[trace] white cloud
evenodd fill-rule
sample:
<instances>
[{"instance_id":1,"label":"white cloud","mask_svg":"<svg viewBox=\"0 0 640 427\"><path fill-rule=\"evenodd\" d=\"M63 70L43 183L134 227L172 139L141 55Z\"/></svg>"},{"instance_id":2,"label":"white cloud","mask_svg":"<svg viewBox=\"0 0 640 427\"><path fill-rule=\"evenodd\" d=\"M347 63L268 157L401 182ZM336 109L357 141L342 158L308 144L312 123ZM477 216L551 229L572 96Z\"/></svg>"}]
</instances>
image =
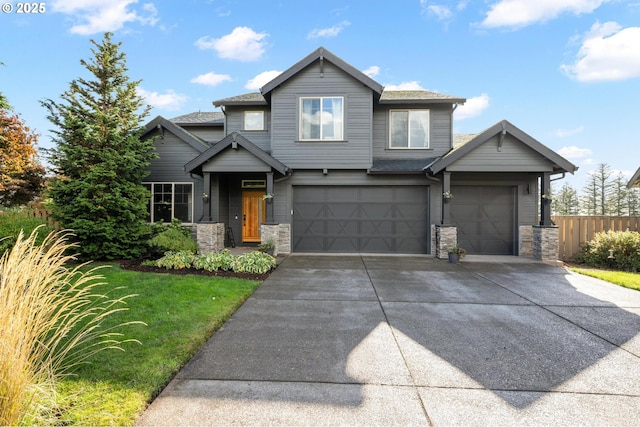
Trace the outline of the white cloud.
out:
<instances>
[{"instance_id":1,"label":"white cloud","mask_svg":"<svg viewBox=\"0 0 640 427\"><path fill-rule=\"evenodd\" d=\"M272 69L271 71L266 71L259 74L252 79L247 82L245 86L246 89L255 90L259 89L267 83L275 78L283 72Z\"/></svg>"},{"instance_id":2,"label":"white cloud","mask_svg":"<svg viewBox=\"0 0 640 427\"><path fill-rule=\"evenodd\" d=\"M397 85L392 84L384 86L384 90L387 91L391 91L414 90L427 90L422 87L418 81L410 81L406 82L403 82Z\"/></svg>"},{"instance_id":3,"label":"white cloud","mask_svg":"<svg viewBox=\"0 0 640 427\"><path fill-rule=\"evenodd\" d=\"M191 79L191 83L195 83L210 86L215 86L221 83L228 81L232 81L232 79L229 75L225 74L217 74L213 72L208 72L210 73L203 74Z\"/></svg>"},{"instance_id":4,"label":"white cloud","mask_svg":"<svg viewBox=\"0 0 640 427\"><path fill-rule=\"evenodd\" d=\"M440 20L447 20L451 18L453 14L450 8L446 6L438 5L427 5L424 9L425 12L430 15L434 15Z\"/></svg>"},{"instance_id":5,"label":"white cloud","mask_svg":"<svg viewBox=\"0 0 640 427\"><path fill-rule=\"evenodd\" d=\"M380 71L380 67L375 65L374 65L362 71L364 74L372 78L378 75Z\"/></svg>"},{"instance_id":6,"label":"white cloud","mask_svg":"<svg viewBox=\"0 0 640 427\"><path fill-rule=\"evenodd\" d=\"M608 22L602 23L596 22L586 34L581 47L578 52L575 62L569 65L562 65L561 69L570 77L583 82L589 82L623 80L640 76L640 27L633 27L623 28L615 22Z\"/></svg>"},{"instance_id":7,"label":"white cloud","mask_svg":"<svg viewBox=\"0 0 640 427\"><path fill-rule=\"evenodd\" d=\"M307 39L336 37L343 29L350 25L350 22L345 20L338 24L332 27L320 29L314 29L307 35Z\"/></svg>"},{"instance_id":8,"label":"white cloud","mask_svg":"<svg viewBox=\"0 0 640 427\"><path fill-rule=\"evenodd\" d=\"M555 131L555 135L560 138L568 137L580 133L584 131L584 127L583 126L579 126L579 127L572 129L558 129Z\"/></svg>"},{"instance_id":9,"label":"white cloud","mask_svg":"<svg viewBox=\"0 0 640 427\"><path fill-rule=\"evenodd\" d=\"M591 155L592 151L587 148L582 148L575 146L565 146L558 150L558 154L568 159L579 159L587 157Z\"/></svg>"},{"instance_id":10,"label":"white cloud","mask_svg":"<svg viewBox=\"0 0 640 427\"><path fill-rule=\"evenodd\" d=\"M543 22L557 18L561 13L572 13L576 15L592 12L603 4L612 0L501 0L492 5L484 20L481 22L480 26L489 28L506 27L521 28L539 22Z\"/></svg>"},{"instance_id":11,"label":"white cloud","mask_svg":"<svg viewBox=\"0 0 640 427\"><path fill-rule=\"evenodd\" d=\"M145 99L146 103L157 108L169 111L179 110L188 100L188 96L176 93L176 92L170 89L164 95L157 92L148 91L139 86L137 89L137 94Z\"/></svg>"},{"instance_id":12,"label":"white cloud","mask_svg":"<svg viewBox=\"0 0 640 427\"><path fill-rule=\"evenodd\" d=\"M217 39L207 36L202 37L194 43L199 48L205 50L211 49L216 51L221 58L238 60L245 62L255 61L259 59L265 51L265 38L268 37L268 33L257 33L252 29L248 27L236 27L232 32Z\"/></svg>"},{"instance_id":13,"label":"white cloud","mask_svg":"<svg viewBox=\"0 0 640 427\"><path fill-rule=\"evenodd\" d=\"M138 11L131 8L139 0L57 0L52 3L51 8L53 12L57 12L73 16L79 23L71 27L70 32L75 34L86 35L110 31L120 30L127 23L136 22L143 25L155 25L159 19L157 17L158 11L152 3L145 3Z\"/></svg>"},{"instance_id":14,"label":"white cloud","mask_svg":"<svg viewBox=\"0 0 640 427\"><path fill-rule=\"evenodd\" d=\"M475 117L481 114L489 107L490 103L490 98L485 92L479 96L467 99L464 105L459 105L454 112L455 118L458 120L463 120L469 118Z\"/></svg>"}]
</instances>

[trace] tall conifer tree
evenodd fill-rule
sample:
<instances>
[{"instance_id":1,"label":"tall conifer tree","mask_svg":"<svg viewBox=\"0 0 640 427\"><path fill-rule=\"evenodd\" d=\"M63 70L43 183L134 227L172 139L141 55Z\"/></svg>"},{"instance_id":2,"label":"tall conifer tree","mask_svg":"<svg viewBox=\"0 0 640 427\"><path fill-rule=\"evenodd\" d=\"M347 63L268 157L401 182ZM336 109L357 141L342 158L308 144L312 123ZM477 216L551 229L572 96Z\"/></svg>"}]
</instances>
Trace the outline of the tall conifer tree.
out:
<instances>
[{"instance_id":1,"label":"tall conifer tree","mask_svg":"<svg viewBox=\"0 0 640 427\"><path fill-rule=\"evenodd\" d=\"M78 240L80 253L86 258L103 259L134 258L143 253L150 230L147 219L148 192L142 185L142 180L148 173L148 166L155 153L152 140L141 140L143 119L148 115L149 108L135 90L141 81L131 81L127 75L126 56L120 49L121 43L113 43L111 33L106 33L100 44L91 39L93 58L89 61L81 60L81 64L89 71L91 77L73 80L58 102L48 99L42 103L49 113L48 118L56 127L53 131L56 147L51 152L50 160L56 174L51 186L50 193L54 203L54 216L63 226L73 230Z\"/></svg>"}]
</instances>

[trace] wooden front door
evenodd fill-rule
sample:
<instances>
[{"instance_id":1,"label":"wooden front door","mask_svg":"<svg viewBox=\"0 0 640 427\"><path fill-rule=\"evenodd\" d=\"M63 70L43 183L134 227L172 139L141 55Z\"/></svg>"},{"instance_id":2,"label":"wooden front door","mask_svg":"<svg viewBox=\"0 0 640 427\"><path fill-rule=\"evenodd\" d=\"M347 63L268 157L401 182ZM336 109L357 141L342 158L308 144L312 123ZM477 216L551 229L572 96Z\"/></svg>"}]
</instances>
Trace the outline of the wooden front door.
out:
<instances>
[{"instance_id":1,"label":"wooden front door","mask_svg":"<svg viewBox=\"0 0 640 427\"><path fill-rule=\"evenodd\" d=\"M242 191L242 242L261 242L260 231L260 224L265 222L266 209L265 208L264 191L258 190Z\"/></svg>"}]
</instances>

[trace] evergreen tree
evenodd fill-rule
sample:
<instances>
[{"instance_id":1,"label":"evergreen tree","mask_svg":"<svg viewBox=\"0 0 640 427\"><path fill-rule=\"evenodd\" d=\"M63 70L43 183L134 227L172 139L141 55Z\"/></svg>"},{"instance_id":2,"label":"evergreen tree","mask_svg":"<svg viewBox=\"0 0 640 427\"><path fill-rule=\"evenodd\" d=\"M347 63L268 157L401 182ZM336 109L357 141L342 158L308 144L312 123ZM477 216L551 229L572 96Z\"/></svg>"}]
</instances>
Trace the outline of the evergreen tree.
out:
<instances>
[{"instance_id":1,"label":"evergreen tree","mask_svg":"<svg viewBox=\"0 0 640 427\"><path fill-rule=\"evenodd\" d=\"M596 170L589 172L589 180L583 191L583 208L587 215L609 215L611 212L610 202L612 198L614 184L611 178L612 173L610 165L602 163L597 165Z\"/></svg>"},{"instance_id":2,"label":"evergreen tree","mask_svg":"<svg viewBox=\"0 0 640 427\"><path fill-rule=\"evenodd\" d=\"M56 148L51 151L51 162L54 166L56 175L51 186L50 193L54 203L53 215L64 227L72 229L77 237L80 252L84 258L102 259L135 258L143 253L151 229L147 221L148 192L141 184L147 174L150 161L155 155L153 140L141 140L142 129L141 122L148 115L149 109L135 90L141 81L131 81L127 75L126 56L120 49L121 43L112 43L112 33L106 33L100 44L91 39L93 57L90 61L80 60L91 75L89 79L79 78L71 82L69 88L61 96L62 101L45 100L42 104L49 111L48 118L56 127L53 131Z\"/></svg>"},{"instance_id":3,"label":"evergreen tree","mask_svg":"<svg viewBox=\"0 0 640 427\"><path fill-rule=\"evenodd\" d=\"M632 188L628 189L627 198L627 211L630 216L636 216L640 215L640 188Z\"/></svg>"},{"instance_id":4,"label":"evergreen tree","mask_svg":"<svg viewBox=\"0 0 640 427\"><path fill-rule=\"evenodd\" d=\"M571 185L565 183L554 197L552 205L553 215L579 215L579 200L577 192Z\"/></svg>"},{"instance_id":5,"label":"evergreen tree","mask_svg":"<svg viewBox=\"0 0 640 427\"><path fill-rule=\"evenodd\" d=\"M612 183L612 189L611 198L608 203L609 210L611 215L620 216L628 215L628 197L629 191L626 186L627 182L622 174L618 172Z\"/></svg>"}]
</instances>

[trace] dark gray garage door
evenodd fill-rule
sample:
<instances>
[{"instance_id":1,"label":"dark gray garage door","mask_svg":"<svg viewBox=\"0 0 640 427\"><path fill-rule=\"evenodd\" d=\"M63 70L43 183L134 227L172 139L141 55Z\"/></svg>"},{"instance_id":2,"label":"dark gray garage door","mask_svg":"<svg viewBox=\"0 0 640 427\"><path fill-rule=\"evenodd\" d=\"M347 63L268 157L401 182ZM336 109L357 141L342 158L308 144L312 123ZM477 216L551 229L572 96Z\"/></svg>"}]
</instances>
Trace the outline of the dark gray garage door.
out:
<instances>
[{"instance_id":1,"label":"dark gray garage door","mask_svg":"<svg viewBox=\"0 0 640 427\"><path fill-rule=\"evenodd\" d=\"M452 186L452 192L455 198L450 200L452 224L457 226L458 244L472 254L502 254L515 255L515 240L516 208L515 204L516 188L509 186Z\"/></svg>"},{"instance_id":2,"label":"dark gray garage door","mask_svg":"<svg viewBox=\"0 0 640 427\"><path fill-rule=\"evenodd\" d=\"M326 187L296 186L294 190L293 243L293 250L297 252L353 252L376 253L429 253L428 186L399 187L395 186L375 186L371 187L341 186Z\"/></svg>"}]
</instances>

